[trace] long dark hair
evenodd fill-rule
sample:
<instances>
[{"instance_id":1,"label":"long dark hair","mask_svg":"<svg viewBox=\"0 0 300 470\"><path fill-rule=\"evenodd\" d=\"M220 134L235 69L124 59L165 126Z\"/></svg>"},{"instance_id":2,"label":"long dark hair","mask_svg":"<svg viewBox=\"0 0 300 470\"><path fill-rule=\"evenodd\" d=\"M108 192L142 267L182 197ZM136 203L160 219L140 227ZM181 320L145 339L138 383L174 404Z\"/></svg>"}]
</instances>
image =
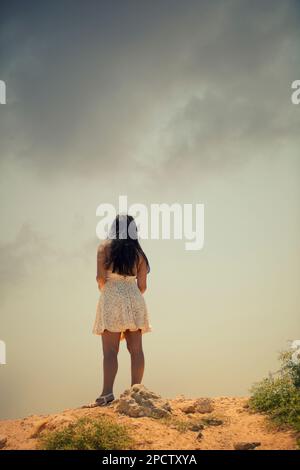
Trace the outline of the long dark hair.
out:
<instances>
[{"instance_id":1,"label":"long dark hair","mask_svg":"<svg viewBox=\"0 0 300 470\"><path fill-rule=\"evenodd\" d=\"M138 263L140 254L144 257L147 265L147 272L150 273L150 267L149 262L143 250L142 249L138 240L137 226L133 217L129 215L117 215L111 227L109 235L109 239L111 239L109 254L105 264L107 268L112 265L112 272L116 272L122 275L134 275L134 266Z\"/></svg>"}]
</instances>

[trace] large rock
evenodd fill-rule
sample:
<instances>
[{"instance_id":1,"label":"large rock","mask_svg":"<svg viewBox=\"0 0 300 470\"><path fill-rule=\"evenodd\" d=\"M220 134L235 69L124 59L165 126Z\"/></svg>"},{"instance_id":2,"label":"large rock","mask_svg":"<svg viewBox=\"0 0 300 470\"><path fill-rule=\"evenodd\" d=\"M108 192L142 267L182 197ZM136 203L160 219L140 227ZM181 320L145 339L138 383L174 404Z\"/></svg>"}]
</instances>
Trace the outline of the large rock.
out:
<instances>
[{"instance_id":1,"label":"large rock","mask_svg":"<svg viewBox=\"0 0 300 470\"><path fill-rule=\"evenodd\" d=\"M39 420L36 424L35 422L34 428L30 436L32 438L37 438L42 431L46 428L48 421L48 419L41 419L43 420Z\"/></svg>"},{"instance_id":2,"label":"large rock","mask_svg":"<svg viewBox=\"0 0 300 470\"><path fill-rule=\"evenodd\" d=\"M200 399L185 401L180 407L181 411L182 411L187 414L201 413L203 414L210 413L214 410L213 405L213 401L208 398L198 398Z\"/></svg>"},{"instance_id":3,"label":"large rock","mask_svg":"<svg viewBox=\"0 0 300 470\"><path fill-rule=\"evenodd\" d=\"M162 418L170 415L172 411L169 402L165 400L159 395L149 390L141 384L137 384L128 389L121 394L116 408L118 412L123 413L131 417L144 417L144 416L156 418Z\"/></svg>"}]
</instances>

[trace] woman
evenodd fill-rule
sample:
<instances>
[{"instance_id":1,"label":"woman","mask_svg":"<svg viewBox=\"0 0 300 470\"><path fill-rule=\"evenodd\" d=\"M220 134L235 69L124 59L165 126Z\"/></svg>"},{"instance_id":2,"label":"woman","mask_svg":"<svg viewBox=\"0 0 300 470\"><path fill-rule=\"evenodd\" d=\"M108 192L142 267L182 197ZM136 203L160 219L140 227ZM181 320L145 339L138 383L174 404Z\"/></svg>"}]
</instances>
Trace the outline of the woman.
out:
<instances>
[{"instance_id":1,"label":"woman","mask_svg":"<svg viewBox=\"0 0 300 470\"><path fill-rule=\"evenodd\" d=\"M131 356L131 385L141 383L144 371L144 356L142 346L142 334L151 331L146 304L142 294L146 291L147 283L147 275L150 271L149 262L138 241L137 228L133 217L126 215L118 215L112 225L108 239L101 243L98 249L97 258L97 278L98 286L101 292L97 307L96 318L93 330L94 334L102 336L103 356L103 371L104 377L102 394L95 401L94 406L103 406L114 400L113 387L118 367L117 358L120 340L126 340L128 350Z\"/></svg>"}]
</instances>

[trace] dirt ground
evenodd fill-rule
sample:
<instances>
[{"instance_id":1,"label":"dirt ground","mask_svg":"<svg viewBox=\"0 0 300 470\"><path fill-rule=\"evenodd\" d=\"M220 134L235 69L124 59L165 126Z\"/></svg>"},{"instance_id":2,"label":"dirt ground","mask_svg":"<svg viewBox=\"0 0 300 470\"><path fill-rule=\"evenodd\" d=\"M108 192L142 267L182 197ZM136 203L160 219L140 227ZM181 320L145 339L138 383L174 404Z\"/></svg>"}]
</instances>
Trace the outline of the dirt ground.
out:
<instances>
[{"instance_id":1,"label":"dirt ground","mask_svg":"<svg viewBox=\"0 0 300 470\"><path fill-rule=\"evenodd\" d=\"M204 414L197 413L187 414L181 410L184 397L168 400L172 408L172 420L168 422L163 419L157 419L145 417L133 418L121 414L116 411L116 402L106 407L90 409L71 409L56 414L40 416L32 416L22 419L0 421L0 440L4 438L6 442L4 449L35 449L38 441L38 436L45 429L56 429L73 421L77 418L84 416L97 417L101 415L109 416L118 423L126 424L135 441L135 449L158 450L194 450L198 449L205 450L233 450L236 443L241 442L257 442L261 443L256 449L292 450L297 448L295 434L291 431L286 431L275 429L270 424L266 417L252 412L247 408L247 398L221 397L211 399L213 404L213 412ZM213 421L208 422L200 433L178 426L178 421L180 424L211 418L218 419L218 425Z\"/></svg>"}]
</instances>

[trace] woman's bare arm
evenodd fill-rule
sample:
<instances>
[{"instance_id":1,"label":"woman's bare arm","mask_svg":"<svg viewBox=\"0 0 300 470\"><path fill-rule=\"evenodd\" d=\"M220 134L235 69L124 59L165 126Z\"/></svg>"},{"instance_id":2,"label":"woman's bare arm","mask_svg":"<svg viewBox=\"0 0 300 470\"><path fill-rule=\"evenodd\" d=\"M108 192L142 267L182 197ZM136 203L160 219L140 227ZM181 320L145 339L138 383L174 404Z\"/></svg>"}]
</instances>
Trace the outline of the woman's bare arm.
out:
<instances>
[{"instance_id":1,"label":"woman's bare arm","mask_svg":"<svg viewBox=\"0 0 300 470\"><path fill-rule=\"evenodd\" d=\"M137 283L138 287L142 294L146 291L147 285L147 264L145 258L142 256L141 255L137 271Z\"/></svg>"},{"instance_id":2,"label":"woman's bare arm","mask_svg":"<svg viewBox=\"0 0 300 470\"><path fill-rule=\"evenodd\" d=\"M99 290L102 290L106 282L106 268L105 264L106 258L106 244L107 243L103 242L99 245L97 252L97 274L96 278L98 285Z\"/></svg>"}]
</instances>

